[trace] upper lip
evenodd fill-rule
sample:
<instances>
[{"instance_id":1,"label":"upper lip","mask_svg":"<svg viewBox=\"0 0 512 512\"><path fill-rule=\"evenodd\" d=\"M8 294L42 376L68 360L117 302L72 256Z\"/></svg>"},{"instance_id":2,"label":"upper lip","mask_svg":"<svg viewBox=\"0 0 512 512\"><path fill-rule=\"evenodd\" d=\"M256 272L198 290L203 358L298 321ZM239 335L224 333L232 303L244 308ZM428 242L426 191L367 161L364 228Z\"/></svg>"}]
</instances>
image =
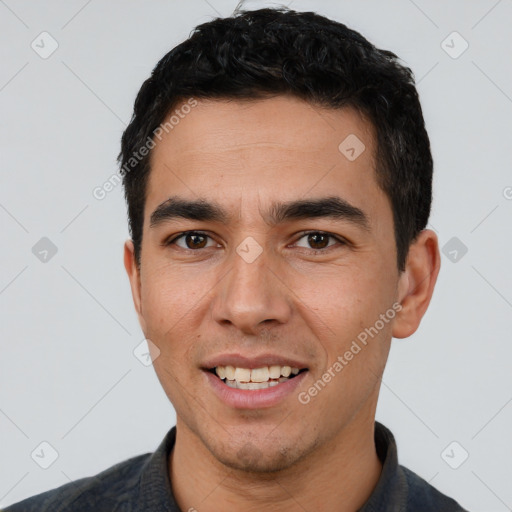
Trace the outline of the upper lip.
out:
<instances>
[{"instance_id":1,"label":"upper lip","mask_svg":"<svg viewBox=\"0 0 512 512\"><path fill-rule=\"evenodd\" d=\"M209 370L218 366L230 366L242 368L253 369L268 366L288 366L301 369L308 368L305 363L289 357L275 354L263 354L253 357L247 356L237 353L230 353L228 354L221 354L210 358L203 363L203 368Z\"/></svg>"}]
</instances>

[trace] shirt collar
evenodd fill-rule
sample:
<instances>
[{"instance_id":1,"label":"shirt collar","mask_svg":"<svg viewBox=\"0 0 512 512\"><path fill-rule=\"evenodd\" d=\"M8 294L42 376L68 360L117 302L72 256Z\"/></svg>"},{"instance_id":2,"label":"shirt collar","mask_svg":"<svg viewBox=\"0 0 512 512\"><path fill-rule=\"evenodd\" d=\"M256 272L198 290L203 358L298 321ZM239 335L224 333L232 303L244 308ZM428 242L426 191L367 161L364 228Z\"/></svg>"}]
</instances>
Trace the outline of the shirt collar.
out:
<instances>
[{"instance_id":1,"label":"shirt collar","mask_svg":"<svg viewBox=\"0 0 512 512\"><path fill-rule=\"evenodd\" d=\"M377 454L383 466L382 471L377 484L371 495L358 512L393 512L397 510L405 510L407 499L407 481L404 473L398 463L396 441L391 431L380 422L375 421L374 437ZM168 432L156 450L147 460L142 469L138 506L140 510L151 510L155 512L180 512L173 495L170 482L168 458L176 440L176 427L174 426Z\"/></svg>"},{"instance_id":2,"label":"shirt collar","mask_svg":"<svg viewBox=\"0 0 512 512\"><path fill-rule=\"evenodd\" d=\"M372 493L361 509L357 512L394 512L398 510L406 510L408 486L405 474L398 462L397 448L395 439L392 433L389 429L379 422L375 420L375 428L374 437L377 454L383 466L378 482Z\"/></svg>"},{"instance_id":3,"label":"shirt collar","mask_svg":"<svg viewBox=\"0 0 512 512\"><path fill-rule=\"evenodd\" d=\"M150 510L154 512L180 512L173 495L170 480L168 460L169 455L175 443L176 435L176 426L174 426L168 432L156 450L149 458L142 469L139 498L137 510Z\"/></svg>"}]
</instances>

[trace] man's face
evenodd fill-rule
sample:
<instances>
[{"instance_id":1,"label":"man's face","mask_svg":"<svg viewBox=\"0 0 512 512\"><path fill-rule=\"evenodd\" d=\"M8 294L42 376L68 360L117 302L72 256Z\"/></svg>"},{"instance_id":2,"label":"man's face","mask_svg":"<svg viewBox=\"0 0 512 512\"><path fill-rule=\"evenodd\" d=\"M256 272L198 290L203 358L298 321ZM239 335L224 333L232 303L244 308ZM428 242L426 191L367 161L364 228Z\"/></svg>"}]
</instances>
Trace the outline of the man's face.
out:
<instances>
[{"instance_id":1,"label":"man's face","mask_svg":"<svg viewBox=\"0 0 512 512\"><path fill-rule=\"evenodd\" d=\"M205 455L234 468L268 471L289 467L309 454L331 444L350 425L373 424L379 383L388 355L393 325L389 312L397 300L400 278L397 267L392 211L389 200L377 184L375 172L375 144L373 128L352 110L321 110L299 100L285 96L252 102L201 101L154 147L145 205L140 275L135 271L131 286L144 335L161 351L154 363L156 373L177 414L178 434L193 440ZM209 369L230 364L248 369L289 363L304 371L286 381L261 390L238 390L227 386ZM223 208L226 218L208 219L197 208L182 216L161 215L151 227L152 213L171 197L185 201L204 201ZM302 216L300 207L276 216L276 204L336 197L345 204L338 215L328 215L319 207ZM333 365L350 350L359 335L373 325L374 330L350 361L333 371ZM359 156L339 143L355 135L366 147ZM331 368L331 381L317 386L317 394L309 390ZM186 231L200 231L167 244ZM127 248L128 265L134 263ZM375 324L388 312L385 322Z\"/></svg>"}]
</instances>

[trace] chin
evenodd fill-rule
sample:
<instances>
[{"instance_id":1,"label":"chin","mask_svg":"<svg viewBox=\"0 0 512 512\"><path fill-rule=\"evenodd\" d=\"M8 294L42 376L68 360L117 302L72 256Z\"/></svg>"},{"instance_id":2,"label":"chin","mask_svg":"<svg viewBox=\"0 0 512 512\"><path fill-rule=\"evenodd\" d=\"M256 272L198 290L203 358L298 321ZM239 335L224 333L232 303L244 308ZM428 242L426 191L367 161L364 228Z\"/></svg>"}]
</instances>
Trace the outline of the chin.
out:
<instances>
[{"instance_id":1,"label":"chin","mask_svg":"<svg viewBox=\"0 0 512 512\"><path fill-rule=\"evenodd\" d=\"M288 469L294 465L306 455L297 445L280 446L276 440L267 440L258 445L257 441L253 442L249 441L242 445L238 450L234 451L235 446L230 445L227 454L225 450L219 451L212 450L211 452L217 460L226 466L234 470L249 473L263 474L268 473L274 473Z\"/></svg>"},{"instance_id":2,"label":"chin","mask_svg":"<svg viewBox=\"0 0 512 512\"><path fill-rule=\"evenodd\" d=\"M288 469L295 461L286 459L280 453L276 456L270 456L257 459L247 454L243 457L238 457L238 453L233 457L227 458L224 453L222 458L218 460L231 469L241 472L255 474L262 474L276 473Z\"/></svg>"}]
</instances>

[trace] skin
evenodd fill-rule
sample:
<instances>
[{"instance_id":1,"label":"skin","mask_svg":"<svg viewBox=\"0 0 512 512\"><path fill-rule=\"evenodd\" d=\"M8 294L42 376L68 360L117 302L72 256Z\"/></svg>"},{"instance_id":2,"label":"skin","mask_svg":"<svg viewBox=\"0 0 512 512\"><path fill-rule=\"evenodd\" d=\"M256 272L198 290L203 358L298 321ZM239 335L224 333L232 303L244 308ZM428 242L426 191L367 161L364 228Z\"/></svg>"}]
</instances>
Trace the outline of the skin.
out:
<instances>
[{"instance_id":1,"label":"skin","mask_svg":"<svg viewBox=\"0 0 512 512\"><path fill-rule=\"evenodd\" d=\"M177 413L177 440L168 462L173 491L181 511L294 511L298 510L353 511L363 506L377 484L382 468L374 446L374 422L381 377L388 357L392 337L409 337L418 327L430 301L441 262L436 234L424 229L411 246L405 271L398 272L391 205L387 196L377 185L374 160L375 134L372 126L353 110L322 110L296 98L282 96L256 101L203 100L152 149L151 170L145 203L141 267L136 266L131 240L125 241L124 260L141 329L160 351L153 364L159 380ZM308 362L308 372L298 388L278 406L253 410L229 408L214 394L200 368L207 357L229 352L254 356L268 351ZM347 219L315 218L289 221L273 226L264 221L270 203L335 195L364 211L369 221L367 229ZM150 228L150 214L170 196L216 201L233 216L227 223L175 219ZM357 336L395 305L401 303L401 310L307 405L298 401L298 393L309 389L348 349ZM337 147L350 134L355 134L367 148L355 161L349 161ZM249 264L235 250L249 236L258 241L263 253ZM187 230L200 230L210 237L197 241L183 238L170 246L161 243ZM325 231L346 241L330 238L310 241L304 230Z\"/></svg>"}]
</instances>

